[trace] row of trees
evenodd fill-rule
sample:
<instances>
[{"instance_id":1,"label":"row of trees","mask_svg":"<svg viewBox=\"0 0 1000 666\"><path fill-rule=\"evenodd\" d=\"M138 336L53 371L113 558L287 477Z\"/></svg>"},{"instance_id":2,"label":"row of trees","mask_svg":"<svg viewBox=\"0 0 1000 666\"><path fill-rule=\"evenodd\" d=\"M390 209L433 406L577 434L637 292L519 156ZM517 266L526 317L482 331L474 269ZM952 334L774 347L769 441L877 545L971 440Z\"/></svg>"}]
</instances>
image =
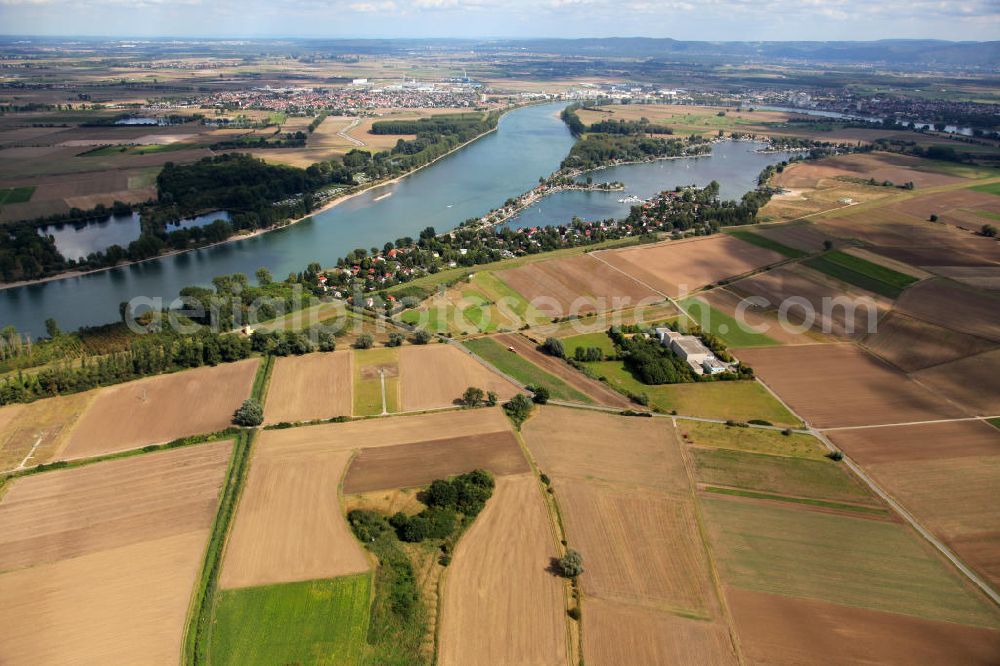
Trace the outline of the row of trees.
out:
<instances>
[{"instance_id":1,"label":"row of trees","mask_svg":"<svg viewBox=\"0 0 1000 666\"><path fill-rule=\"evenodd\" d=\"M193 335L180 337L170 340L137 338L126 351L93 358L83 357L78 366L68 363L29 374L21 372L0 381L0 404L35 401L35 399L78 392L170 371L236 361L248 358L251 352L250 340L234 334L219 334L203 331Z\"/></svg>"}]
</instances>

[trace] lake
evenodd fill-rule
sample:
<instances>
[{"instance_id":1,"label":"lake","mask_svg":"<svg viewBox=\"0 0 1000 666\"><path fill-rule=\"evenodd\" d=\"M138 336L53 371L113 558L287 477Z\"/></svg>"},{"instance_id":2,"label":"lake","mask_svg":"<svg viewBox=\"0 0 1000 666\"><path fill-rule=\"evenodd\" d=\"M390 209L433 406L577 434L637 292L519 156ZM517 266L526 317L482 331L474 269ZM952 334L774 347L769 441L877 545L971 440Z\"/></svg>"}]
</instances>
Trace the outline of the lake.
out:
<instances>
[{"instance_id":1,"label":"lake","mask_svg":"<svg viewBox=\"0 0 1000 666\"><path fill-rule=\"evenodd\" d=\"M48 225L39 228L38 232L42 235L52 236L60 253L68 259L78 260L96 252L103 252L113 245L118 245L125 249L133 241L139 238L141 232L139 212L134 212L126 215L110 216L106 220L81 223L60 223ZM204 226L218 220L230 220L229 212L223 211L216 211L195 217L182 219L168 224L168 231Z\"/></svg>"},{"instance_id":2,"label":"lake","mask_svg":"<svg viewBox=\"0 0 1000 666\"><path fill-rule=\"evenodd\" d=\"M313 260L328 266L354 248L369 248L405 236L416 237L427 225L444 232L469 218L477 218L503 202L534 187L540 178L556 170L574 142L558 115L564 102L526 107L504 115L496 131L396 183L373 188L303 222L259 236L91 274L0 291L0 325L14 325L19 331L43 334L45 318L54 317L64 330L117 321L120 303L137 296L163 299L167 305L185 285L208 284L213 276L238 272L250 275L265 266L278 278L300 271ZM781 155L753 153L750 143L720 144L715 157L692 160L671 160L597 171L598 178L625 180L630 192L652 193L679 185L719 180L724 193L735 197L754 186L757 175L766 163L782 159ZM605 217L625 212L629 207L616 204L623 192L595 198L594 193L567 192L540 203L537 212L553 222L567 222L575 215ZM525 211L525 220L536 211Z\"/></svg>"}]
</instances>

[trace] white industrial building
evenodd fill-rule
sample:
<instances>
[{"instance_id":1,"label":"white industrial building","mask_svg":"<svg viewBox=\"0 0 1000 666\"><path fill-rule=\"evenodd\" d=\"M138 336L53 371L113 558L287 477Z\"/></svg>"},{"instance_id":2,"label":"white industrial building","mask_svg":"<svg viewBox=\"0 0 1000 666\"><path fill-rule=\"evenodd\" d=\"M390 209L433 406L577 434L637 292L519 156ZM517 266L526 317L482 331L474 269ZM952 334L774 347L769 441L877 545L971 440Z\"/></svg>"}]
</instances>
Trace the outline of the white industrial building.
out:
<instances>
[{"instance_id":1,"label":"white industrial building","mask_svg":"<svg viewBox=\"0 0 1000 666\"><path fill-rule=\"evenodd\" d=\"M718 374L730 371L731 366L723 362L715 356L711 350L707 348L701 340L695 336L682 334L666 327L661 327L655 329L658 338L662 345L666 346L688 363L696 374Z\"/></svg>"}]
</instances>

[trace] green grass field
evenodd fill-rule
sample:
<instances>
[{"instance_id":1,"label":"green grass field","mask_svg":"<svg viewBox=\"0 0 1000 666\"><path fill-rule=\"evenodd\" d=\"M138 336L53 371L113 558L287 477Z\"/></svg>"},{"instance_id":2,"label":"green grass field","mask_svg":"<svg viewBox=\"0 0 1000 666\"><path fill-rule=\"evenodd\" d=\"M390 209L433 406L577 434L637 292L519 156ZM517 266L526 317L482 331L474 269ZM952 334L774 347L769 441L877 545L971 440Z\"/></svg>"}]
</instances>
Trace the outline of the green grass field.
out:
<instances>
[{"instance_id":1,"label":"green grass field","mask_svg":"<svg viewBox=\"0 0 1000 666\"><path fill-rule=\"evenodd\" d=\"M825 500L871 504L877 504L875 497L863 486L853 478L843 465L829 460L813 460L721 449L693 448L692 452L698 480L704 483L788 496Z\"/></svg>"},{"instance_id":2,"label":"green grass field","mask_svg":"<svg viewBox=\"0 0 1000 666\"><path fill-rule=\"evenodd\" d=\"M1000 429L1000 417L997 418L987 419L987 422L997 428Z\"/></svg>"},{"instance_id":3,"label":"green grass field","mask_svg":"<svg viewBox=\"0 0 1000 666\"><path fill-rule=\"evenodd\" d=\"M369 573L330 579L223 591L219 594L211 643L211 662L216 665L231 664L323 664L336 665L359 664L364 651L369 621L369 607L371 592L371 577Z\"/></svg>"},{"instance_id":4,"label":"green grass field","mask_svg":"<svg viewBox=\"0 0 1000 666\"><path fill-rule=\"evenodd\" d=\"M840 280L890 298L897 298L904 288L917 281L915 277L909 276L840 251L832 251L821 256L803 261L810 267Z\"/></svg>"},{"instance_id":5,"label":"green grass field","mask_svg":"<svg viewBox=\"0 0 1000 666\"><path fill-rule=\"evenodd\" d=\"M567 358L572 358L577 348L599 348L606 356L615 355L615 347L609 336L604 332L596 332L576 335L564 338L562 340Z\"/></svg>"},{"instance_id":6,"label":"green grass field","mask_svg":"<svg viewBox=\"0 0 1000 666\"><path fill-rule=\"evenodd\" d=\"M696 297L691 297L680 302L681 307L692 317L696 320L703 329L719 337L728 347L757 347L778 345L777 341L766 335L743 329L735 319L713 307Z\"/></svg>"},{"instance_id":7,"label":"green grass field","mask_svg":"<svg viewBox=\"0 0 1000 666\"><path fill-rule=\"evenodd\" d=\"M94 149L80 154L79 157L103 157L123 154L134 155L138 155L171 152L196 148L200 146L190 143L177 142L166 144L130 145L109 145Z\"/></svg>"},{"instance_id":8,"label":"green grass field","mask_svg":"<svg viewBox=\"0 0 1000 666\"><path fill-rule=\"evenodd\" d=\"M906 527L898 523L825 513L775 504L707 498L702 501L723 582L756 591L822 600L834 603L918 616L930 619L993 627L1000 627L1000 615L947 566Z\"/></svg>"},{"instance_id":9,"label":"green grass field","mask_svg":"<svg viewBox=\"0 0 1000 666\"><path fill-rule=\"evenodd\" d=\"M382 414L382 382L376 371L370 369L379 366L395 367L395 376L385 376L385 388L386 408L389 413L399 412L399 403L398 350L394 348L378 348L366 350L354 350L354 361L353 408L355 416L370 416Z\"/></svg>"},{"instance_id":10,"label":"green grass field","mask_svg":"<svg viewBox=\"0 0 1000 666\"><path fill-rule=\"evenodd\" d=\"M887 516L890 512L886 509L807 498L795 498L786 496L747 490L712 486L704 486L701 490L715 494L740 497L745 497L753 499L776 501L847 511L870 515Z\"/></svg>"},{"instance_id":11,"label":"green grass field","mask_svg":"<svg viewBox=\"0 0 1000 666\"><path fill-rule=\"evenodd\" d=\"M0 205L4 205L22 203L26 202L30 200L35 190L35 186L24 186L26 187L0 188Z\"/></svg>"},{"instance_id":12,"label":"green grass field","mask_svg":"<svg viewBox=\"0 0 1000 666\"><path fill-rule=\"evenodd\" d=\"M455 335L463 335L517 330L526 322L536 322L544 319L525 299L489 271L481 271L452 287L452 295L456 289L461 292L461 301L454 296L447 298L433 298L419 308L405 311L400 317L400 321L439 333L450 332ZM460 301L463 306L461 311L457 305Z\"/></svg>"},{"instance_id":13,"label":"green grass field","mask_svg":"<svg viewBox=\"0 0 1000 666\"><path fill-rule=\"evenodd\" d=\"M605 377L609 385L625 393L644 394L648 397L650 406L662 412L674 410L683 415L743 421L755 419L765 420L780 426L798 426L802 424L761 385L753 381L723 381L665 385L644 385L629 373L621 361L604 361L587 364L595 375Z\"/></svg>"},{"instance_id":14,"label":"green grass field","mask_svg":"<svg viewBox=\"0 0 1000 666\"><path fill-rule=\"evenodd\" d=\"M727 230L725 233L740 240L762 248L771 250L790 258L796 258L807 256L807 253L780 243L764 236L745 230Z\"/></svg>"},{"instance_id":15,"label":"green grass field","mask_svg":"<svg viewBox=\"0 0 1000 666\"><path fill-rule=\"evenodd\" d=\"M974 186L968 189L970 189L995 195L1000 197L1000 182L995 182L991 183Z\"/></svg>"},{"instance_id":16,"label":"green grass field","mask_svg":"<svg viewBox=\"0 0 1000 666\"><path fill-rule=\"evenodd\" d=\"M501 344L490 338L478 338L463 342L473 353L478 355L502 372L509 375L525 385L543 386L549 390L551 398L555 399L592 404L592 400L556 377L552 375L515 353L510 352Z\"/></svg>"},{"instance_id":17,"label":"green grass field","mask_svg":"<svg viewBox=\"0 0 1000 666\"><path fill-rule=\"evenodd\" d=\"M722 424L693 421L678 421L678 427L681 433L687 435L687 441L696 445L714 448L824 461L827 450L815 437L807 434L793 433L786 436L775 430L727 426Z\"/></svg>"}]
</instances>

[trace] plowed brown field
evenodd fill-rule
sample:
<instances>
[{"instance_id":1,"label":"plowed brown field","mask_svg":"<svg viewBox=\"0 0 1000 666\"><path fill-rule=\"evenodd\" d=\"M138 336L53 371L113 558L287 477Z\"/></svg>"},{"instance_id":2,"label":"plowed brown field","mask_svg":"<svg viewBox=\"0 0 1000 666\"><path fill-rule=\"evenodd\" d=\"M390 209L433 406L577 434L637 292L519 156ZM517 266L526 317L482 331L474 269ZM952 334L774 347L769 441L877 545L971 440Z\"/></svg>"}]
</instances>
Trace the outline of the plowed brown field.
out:
<instances>
[{"instance_id":1,"label":"plowed brown field","mask_svg":"<svg viewBox=\"0 0 1000 666\"><path fill-rule=\"evenodd\" d=\"M425 485L437 479L478 469L485 469L499 476L529 472L530 468L512 432L483 433L477 436L434 440L424 442L365 449L351 462L344 480L343 493L349 494Z\"/></svg>"},{"instance_id":2,"label":"plowed brown field","mask_svg":"<svg viewBox=\"0 0 1000 666\"><path fill-rule=\"evenodd\" d=\"M914 318L933 323L949 329L990 340L1000 342L1000 300L997 296L942 280L932 280L919 283L904 292L896 304L896 309Z\"/></svg>"},{"instance_id":3,"label":"plowed brown field","mask_svg":"<svg viewBox=\"0 0 1000 666\"><path fill-rule=\"evenodd\" d=\"M967 416L963 410L943 400L912 380L851 344L835 344L745 349L735 352L740 359L754 368L758 376L801 416L816 427L837 427L912 422Z\"/></svg>"},{"instance_id":4,"label":"plowed brown field","mask_svg":"<svg viewBox=\"0 0 1000 666\"><path fill-rule=\"evenodd\" d=\"M339 483L351 455L350 451L318 452L308 455L287 455L266 445L262 438L254 454L247 483L237 510L219 581L220 588L235 588L333 577L367 571L369 564L364 552L351 532L342 513L338 492Z\"/></svg>"},{"instance_id":5,"label":"plowed brown field","mask_svg":"<svg viewBox=\"0 0 1000 666\"><path fill-rule=\"evenodd\" d=\"M878 319L887 308L885 301L868 292L836 282L815 271L803 266L790 266L776 269L741 280L730 286L730 290L742 297L756 297L764 299L759 308L779 318L779 330L782 305L787 302L785 318L792 326L786 334L791 334L810 325L813 330L840 337L858 338L866 335L875 328ZM805 302L809 305L812 321L804 306Z\"/></svg>"},{"instance_id":6,"label":"plowed brown field","mask_svg":"<svg viewBox=\"0 0 1000 666\"><path fill-rule=\"evenodd\" d=\"M583 622L584 658L587 664L627 664L631 666L659 666L665 664L737 664L732 641L726 627L719 623L684 618L657 610L613 602L597 598L587 598L584 602Z\"/></svg>"},{"instance_id":7,"label":"plowed brown field","mask_svg":"<svg viewBox=\"0 0 1000 666\"><path fill-rule=\"evenodd\" d=\"M351 351L339 351L330 353L319 353L278 358L268 388L265 410L265 422L270 423L316 420L351 414L353 409Z\"/></svg>"},{"instance_id":8,"label":"plowed brown field","mask_svg":"<svg viewBox=\"0 0 1000 666\"><path fill-rule=\"evenodd\" d=\"M438 659L440 664L462 666L509 664L564 665L569 660L564 584L548 570L551 560L559 555L555 537L538 482L532 474L498 478L494 495L458 545L444 585Z\"/></svg>"},{"instance_id":9,"label":"plowed brown field","mask_svg":"<svg viewBox=\"0 0 1000 666\"><path fill-rule=\"evenodd\" d=\"M231 425L233 413L250 394L259 359L249 360L202 368L149 378L101 389L73 428L62 457L69 459L87 457L136 448L150 444L167 442L182 437L221 430Z\"/></svg>"},{"instance_id":10,"label":"plowed brown field","mask_svg":"<svg viewBox=\"0 0 1000 666\"><path fill-rule=\"evenodd\" d=\"M980 421L955 421L939 423L837 431L828 434L832 441L852 458L863 465L875 463L959 458L971 456L1000 455L1000 430Z\"/></svg>"},{"instance_id":11,"label":"plowed brown field","mask_svg":"<svg viewBox=\"0 0 1000 666\"><path fill-rule=\"evenodd\" d=\"M627 417L585 410L546 406L523 425L524 437L541 471L553 477L604 481L682 493L688 490L688 481L673 427L663 419Z\"/></svg>"},{"instance_id":12,"label":"plowed brown field","mask_svg":"<svg viewBox=\"0 0 1000 666\"><path fill-rule=\"evenodd\" d=\"M597 256L646 284L673 297L681 296L692 290L720 280L744 274L763 266L781 261L785 258L776 252L749 244L727 235L716 235L711 237L682 241L672 241L660 244L600 252Z\"/></svg>"},{"instance_id":13,"label":"plowed brown field","mask_svg":"<svg viewBox=\"0 0 1000 666\"><path fill-rule=\"evenodd\" d=\"M471 386L496 392L501 401L509 400L518 390L513 384L492 372L476 360L453 345L437 344L424 346L404 347L400 350L399 366L401 379L402 410L413 411L451 406L461 397L466 388Z\"/></svg>"},{"instance_id":14,"label":"plowed brown field","mask_svg":"<svg viewBox=\"0 0 1000 666\"><path fill-rule=\"evenodd\" d=\"M998 347L997 343L958 332L893 311L879 321L876 333L866 338L863 345L902 370L910 372L952 361Z\"/></svg>"},{"instance_id":15,"label":"plowed brown field","mask_svg":"<svg viewBox=\"0 0 1000 666\"><path fill-rule=\"evenodd\" d=\"M1000 582L1000 503L996 502L996 489L1000 483L1000 455L983 455L925 460L916 460L871 464L867 466L868 472L927 527L936 533L968 564L979 571L997 586Z\"/></svg>"},{"instance_id":16,"label":"plowed brown field","mask_svg":"<svg viewBox=\"0 0 1000 666\"><path fill-rule=\"evenodd\" d=\"M795 664L804 666L814 664L902 664L930 666L947 663L985 666L1000 661L1000 631L926 620L910 616L834 604L821 601L733 589L727 593L745 659L754 664Z\"/></svg>"},{"instance_id":17,"label":"plowed brown field","mask_svg":"<svg viewBox=\"0 0 1000 666\"><path fill-rule=\"evenodd\" d=\"M498 272L497 276L531 302L541 313L553 318L650 304L664 300L661 295L590 255L581 255L568 258L534 263Z\"/></svg>"},{"instance_id":18,"label":"plowed brown field","mask_svg":"<svg viewBox=\"0 0 1000 666\"><path fill-rule=\"evenodd\" d=\"M952 401L958 403L975 415L990 416L1000 414L1000 349L923 370L914 374L918 380Z\"/></svg>"},{"instance_id":19,"label":"plowed brown field","mask_svg":"<svg viewBox=\"0 0 1000 666\"><path fill-rule=\"evenodd\" d=\"M177 663L193 586L199 572L231 448L229 440L15 479L0 503L0 588L0 663Z\"/></svg>"}]
</instances>

